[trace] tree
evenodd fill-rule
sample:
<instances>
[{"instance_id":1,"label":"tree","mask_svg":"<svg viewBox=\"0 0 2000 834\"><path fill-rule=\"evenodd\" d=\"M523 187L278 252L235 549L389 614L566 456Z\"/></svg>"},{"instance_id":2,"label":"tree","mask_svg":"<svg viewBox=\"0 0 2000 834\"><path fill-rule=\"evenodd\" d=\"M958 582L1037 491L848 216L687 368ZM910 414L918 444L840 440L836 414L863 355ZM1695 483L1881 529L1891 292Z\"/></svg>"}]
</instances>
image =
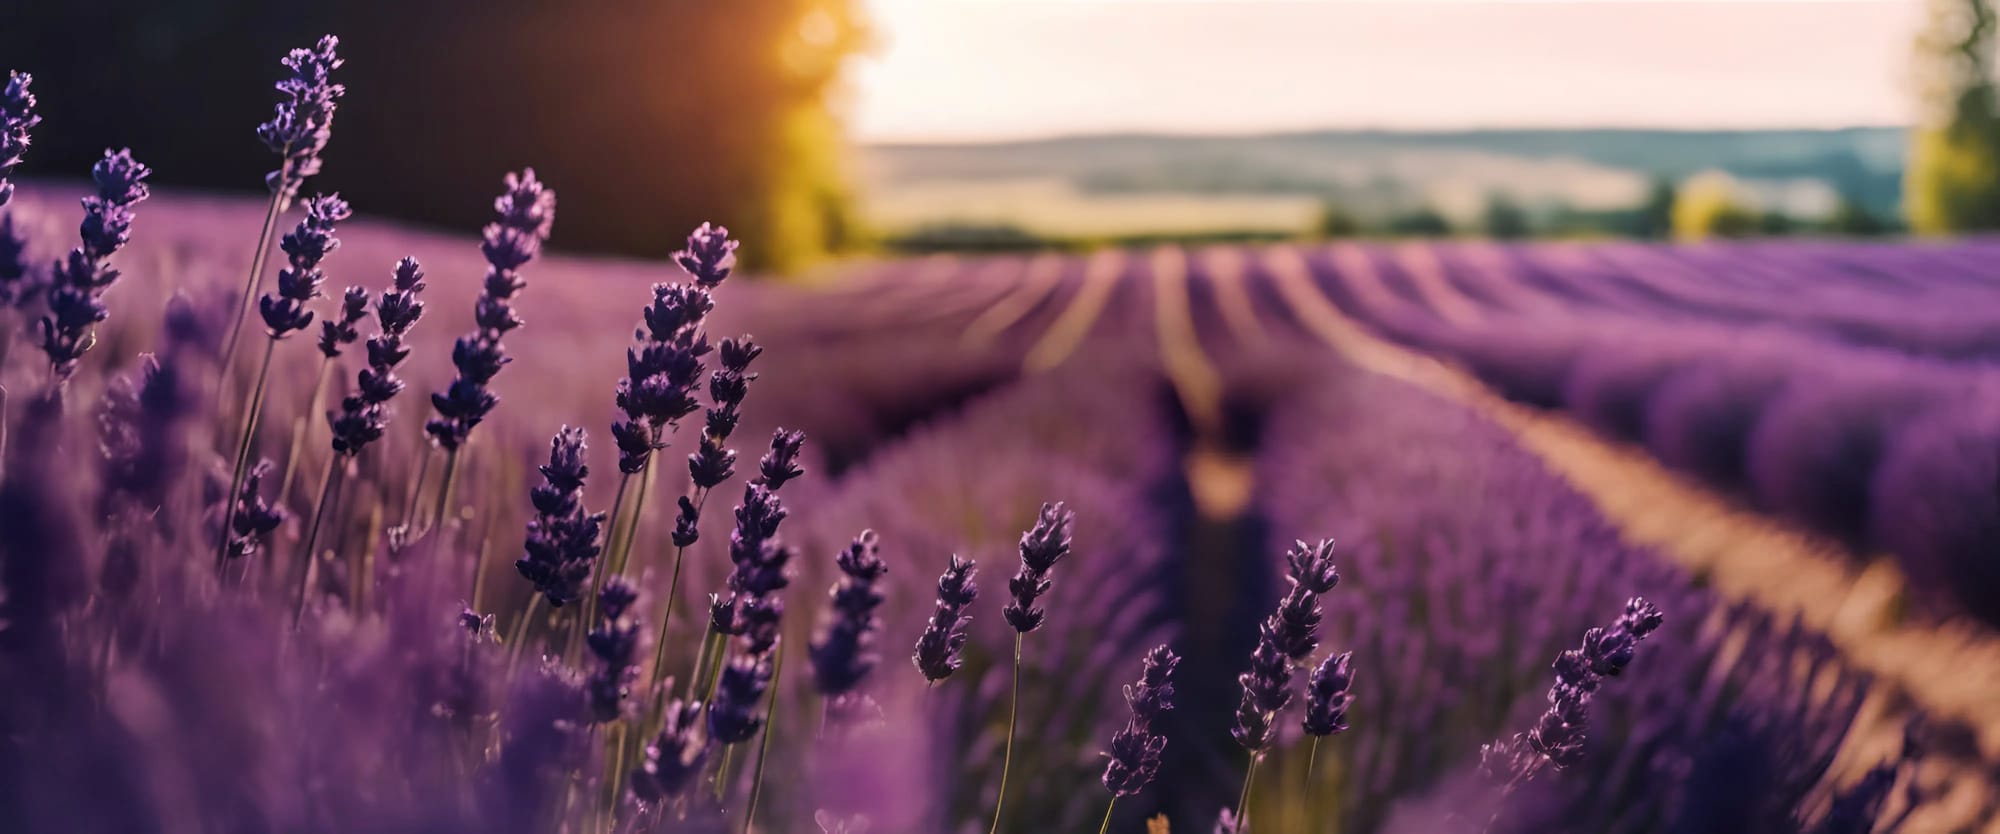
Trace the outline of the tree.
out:
<instances>
[{"instance_id":1,"label":"tree","mask_svg":"<svg viewBox=\"0 0 2000 834\"><path fill-rule=\"evenodd\" d=\"M1905 178L1905 210L1911 229L1926 235L2000 228L2000 106L1996 105L1992 58L1995 17L1986 0L1930 0L1930 23L1918 40L1915 59L1920 109L1917 125L1911 134Z\"/></svg>"},{"instance_id":2,"label":"tree","mask_svg":"<svg viewBox=\"0 0 2000 834\"><path fill-rule=\"evenodd\" d=\"M1362 233L1362 227L1360 221L1339 203L1332 200L1328 200L1323 203L1316 225L1316 230L1322 238L1344 238L1355 237Z\"/></svg>"},{"instance_id":3,"label":"tree","mask_svg":"<svg viewBox=\"0 0 2000 834\"><path fill-rule=\"evenodd\" d=\"M1440 237L1449 236L1452 231L1449 221L1432 207L1426 206L1391 218L1387 223L1388 231L1393 235L1409 237Z\"/></svg>"},{"instance_id":4,"label":"tree","mask_svg":"<svg viewBox=\"0 0 2000 834\"><path fill-rule=\"evenodd\" d=\"M1844 197L1828 219L1826 225L1828 231L1838 235L1854 237L1876 236L1888 232L1887 224L1873 214L1860 201Z\"/></svg>"},{"instance_id":5,"label":"tree","mask_svg":"<svg viewBox=\"0 0 2000 834\"><path fill-rule=\"evenodd\" d=\"M1720 171L1708 171L1694 175L1680 186L1671 211L1673 237L1678 240L1693 241L1717 237L1728 238L1745 237L1759 232L1763 221L1740 185L1734 178Z\"/></svg>"},{"instance_id":6,"label":"tree","mask_svg":"<svg viewBox=\"0 0 2000 834\"><path fill-rule=\"evenodd\" d=\"M743 238L746 263L788 269L842 244L850 233L841 131L830 101L847 62L867 41L855 0L479 0L345 0L333 3L273 3L268 0L99 0L0 4L0 52L9 67L34 72L49 130L39 131L29 174L80 176L106 145L140 149L164 183L250 191L272 162L251 131L271 113L279 57L327 32L339 35L347 62L338 77L348 88L316 188L341 191L359 211L470 232L486 220L503 173L530 164L560 195L552 246L663 257L703 219L722 223ZM90 51L73 47L79 33L89 33Z\"/></svg>"},{"instance_id":7,"label":"tree","mask_svg":"<svg viewBox=\"0 0 2000 834\"><path fill-rule=\"evenodd\" d=\"M1647 238L1666 238L1672 231L1672 212L1677 196L1674 184L1664 177L1656 177L1649 188L1646 200L1638 207L1634 220L1633 234Z\"/></svg>"},{"instance_id":8,"label":"tree","mask_svg":"<svg viewBox=\"0 0 2000 834\"><path fill-rule=\"evenodd\" d=\"M1481 225L1488 236L1497 239L1517 239L1529 236L1532 230L1528 212L1506 194L1497 192L1488 196L1484 209Z\"/></svg>"}]
</instances>

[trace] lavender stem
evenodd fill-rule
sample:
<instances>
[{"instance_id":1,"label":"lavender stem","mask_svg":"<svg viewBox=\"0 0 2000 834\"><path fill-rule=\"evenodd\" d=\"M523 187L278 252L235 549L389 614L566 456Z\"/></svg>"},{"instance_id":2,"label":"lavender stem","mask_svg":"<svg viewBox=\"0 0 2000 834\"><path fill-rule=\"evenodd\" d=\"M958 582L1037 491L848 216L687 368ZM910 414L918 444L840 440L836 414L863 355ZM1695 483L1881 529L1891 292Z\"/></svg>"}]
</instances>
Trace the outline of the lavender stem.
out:
<instances>
[{"instance_id":1,"label":"lavender stem","mask_svg":"<svg viewBox=\"0 0 2000 834\"><path fill-rule=\"evenodd\" d=\"M1263 754L1254 751L1246 772L1246 777L1240 794L1236 812L1234 819L1238 830L1247 830L1246 821L1247 808L1255 776Z\"/></svg>"},{"instance_id":2,"label":"lavender stem","mask_svg":"<svg viewBox=\"0 0 2000 834\"><path fill-rule=\"evenodd\" d=\"M269 374L278 340L274 338L269 340L243 421L237 448L228 495L233 496L238 492L247 471L248 457L259 419ZM219 575L225 563L228 540L227 532L235 514L235 505L232 499L225 511L221 529L225 531L218 546L217 555L217 570Z\"/></svg>"},{"instance_id":3,"label":"lavender stem","mask_svg":"<svg viewBox=\"0 0 2000 834\"><path fill-rule=\"evenodd\" d=\"M1012 664L1012 695L1010 699L1010 711L1003 763L1003 768L999 791L996 801L995 815L988 834L998 834L1011 763L1011 755L1018 716L1020 673L1023 640L1026 632L1017 631Z\"/></svg>"},{"instance_id":4,"label":"lavender stem","mask_svg":"<svg viewBox=\"0 0 2000 834\"><path fill-rule=\"evenodd\" d=\"M332 357L323 357L308 409L295 420L290 444L283 473L277 494L281 499L289 494L296 474L299 452L303 448L314 415L318 414L323 407L326 388L332 366Z\"/></svg>"},{"instance_id":5,"label":"lavender stem","mask_svg":"<svg viewBox=\"0 0 2000 834\"><path fill-rule=\"evenodd\" d=\"M256 296L260 277L267 262L272 240L277 228L279 217L288 207L287 195L280 189L274 189L266 208L266 213L251 264L244 291L240 297L236 317L220 362L221 373L225 376L232 367L234 355L240 344L240 336L249 311ZM218 385L217 397L219 401L223 398L226 387ZM289 155L288 151L279 155Z\"/></svg>"},{"instance_id":6,"label":"lavender stem","mask_svg":"<svg viewBox=\"0 0 2000 834\"><path fill-rule=\"evenodd\" d=\"M303 562L301 566L301 578L295 600L294 626L301 620L306 600L316 579L317 560L315 550L317 540L327 509L338 487L343 468L339 464L342 456L335 454L329 458L313 518L301 550Z\"/></svg>"},{"instance_id":7,"label":"lavender stem","mask_svg":"<svg viewBox=\"0 0 2000 834\"><path fill-rule=\"evenodd\" d=\"M763 726L757 763L754 770L753 785L746 811L743 834L750 834L758 804L770 742L777 716L778 700L782 690L780 683L787 644L781 642L778 646L770 688L770 701L766 708L766 719Z\"/></svg>"}]
</instances>

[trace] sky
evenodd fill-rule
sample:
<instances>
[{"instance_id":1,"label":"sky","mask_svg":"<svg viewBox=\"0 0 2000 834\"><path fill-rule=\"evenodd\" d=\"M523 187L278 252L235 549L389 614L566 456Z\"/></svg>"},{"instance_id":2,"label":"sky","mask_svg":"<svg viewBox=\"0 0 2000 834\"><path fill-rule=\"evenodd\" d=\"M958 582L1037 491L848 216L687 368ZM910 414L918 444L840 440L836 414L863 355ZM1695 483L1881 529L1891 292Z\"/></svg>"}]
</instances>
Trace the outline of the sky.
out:
<instances>
[{"instance_id":1,"label":"sky","mask_svg":"<svg viewBox=\"0 0 2000 834\"><path fill-rule=\"evenodd\" d=\"M879 45L857 65L848 103L851 125L861 141L975 141L1114 131L1222 134L1321 128L1611 127L1735 128L1891 125L1909 121L1908 60L1924 0L1143 0L861 0L871 13Z\"/></svg>"}]
</instances>

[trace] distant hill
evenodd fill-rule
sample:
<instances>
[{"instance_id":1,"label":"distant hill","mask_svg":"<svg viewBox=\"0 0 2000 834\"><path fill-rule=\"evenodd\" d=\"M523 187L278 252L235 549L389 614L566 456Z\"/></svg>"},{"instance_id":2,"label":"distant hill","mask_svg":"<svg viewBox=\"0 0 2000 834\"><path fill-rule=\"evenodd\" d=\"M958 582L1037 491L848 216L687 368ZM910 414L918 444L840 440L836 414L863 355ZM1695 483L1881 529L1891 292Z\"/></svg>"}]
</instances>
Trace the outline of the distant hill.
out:
<instances>
[{"instance_id":1,"label":"distant hill","mask_svg":"<svg viewBox=\"0 0 2000 834\"><path fill-rule=\"evenodd\" d=\"M1128 209L1160 200L1219 200L1231 218L1216 216L1217 222L1275 228L1322 200L1335 200L1362 215L1383 215L1431 205L1454 217L1472 217L1489 194L1505 194L1531 206L1600 210L1632 205L1655 177L1677 180L1702 170L1719 169L1744 180L1774 207L1805 215L1825 213L1843 196L1881 215L1894 214L1899 201L1904 137L1900 127L1831 130L1715 131L1622 130L1482 130L1437 132L1327 131L1242 136L1096 135L984 144L882 144L863 149L864 191L869 215L888 226L906 226L926 218L1047 226L1034 215L1040 211L1111 224Z\"/></svg>"}]
</instances>

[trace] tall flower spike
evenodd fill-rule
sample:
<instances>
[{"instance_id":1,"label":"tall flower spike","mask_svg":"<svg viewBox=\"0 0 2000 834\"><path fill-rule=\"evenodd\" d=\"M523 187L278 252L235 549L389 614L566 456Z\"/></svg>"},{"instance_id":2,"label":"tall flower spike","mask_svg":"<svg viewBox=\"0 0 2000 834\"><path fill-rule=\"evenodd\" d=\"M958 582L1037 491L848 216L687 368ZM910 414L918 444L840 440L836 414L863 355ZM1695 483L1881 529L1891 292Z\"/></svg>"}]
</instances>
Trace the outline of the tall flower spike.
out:
<instances>
[{"instance_id":1,"label":"tall flower spike","mask_svg":"<svg viewBox=\"0 0 2000 834\"><path fill-rule=\"evenodd\" d=\"M1557 680L1548 693L1549 706L1528 732L1482 747L1482 767L1493 777L1512 785L1527 782L1545 765L1562 769L1576 764L1582 757L1592 697L1605 678L1620 675L1634 657L1636 645L1652 634L1665 620L1659 609L1643 598L1633 597L1610 628L1593 628L1586 631L1581 647L1561 652L1553 666Z\"/></svg>"},{"instance_id":2,"label":"tall flower spike","mask_svg":"<svg viewBox=\"0 0 2000 834\"><path fill-rule=\"evenodd\" d=\"M750 656L737 656L724 667L718 683L714 702L708 706L708 732L715 742L726 745L748 741L763 725L763 718L755 712L771 681L773 670L769 659Z\"/></svg>"},{"instance_id":3,"label":"tall flower spike","mask_svg":"<svg viewBox=\"0 0 2000 834\"><path fill-rule=\"evenodd\" d=\"M1232 736L1244 747L1254 753L1267 749L1274 739L1274 715L1290 704L1293 695L1289 688L1293 671L1291 662L1282 649L1279 636L1274 632L1271 622L1267 621L1260 628L1259 641L1252 655L1250 670L1238 675L1243 694L1236 713L1237 725L1232 730Z\"/></svg>"},{"instance_id":4,"label":"tall flower spike","mask_svg":"<svg viewBox=\"0 0 2000 834\"><path fill-rule=\"evenodd\" d=\"M41 121L35 113L36 100L30 89L33 80L31 75L11 70L4 86L0 86L0 206L4 206L9 202L13 192L13 185L10 179L12 171L21 161L31 142L31 130Z\"/></svg>"},{"instance_id":5,"label":"tall flower spike","mask_svg":"<svg viewBox=\"0 0 2000 834\"><path fill-rule=\"evenodd\" d=\"M805 470L797 462L806 437L802 431L788 431L780 427L773 434L770 449L760 460L760 482L774 490L781 488L784 484L803 475Z\"/></svg>"},{"instance_id":6,"label":"tall flower spike","mask_svg":"<svg viewBox=\"0 0 2000 834\"><path fill-rule=\"evenodd\" d=\"M1165 735L1152 732L1153 724L1173 708L1171 676L1180 659L1166 645L1154 649L1144 658L1142 674L1138 684L1125 687L1125 695L1131 714L1127 724L1114 734L1101 781L1115 798L1136 794L1156 778L1161 765L1161 755L1167 743Z\"/></svg>"},{"instance_id":7,"label":"tall flower spike","mask_svg":"<svg viewBox=\"0 0 2000 834\"><path fill-rule=\"evenodd\" d=\"M358 373L356 390L341 400L339 410L328 414L333 436L333 448L338 453L354 456L385 433L390 414L389 403L406 385L394 372L410 352L405 340L409 331L422 316L425 306L418 296L424 286L421 269L415 259L405 258L396 266L394 288L383 292L376 303L379 333L366 342L367 365Z\"/></svg>"},{"instance_id":8,"label":"tall flower spike","mask_svg":"<svg viewBox=\"0 0 2000 834\"><path fill-rule=\"evenodd\" d=\"M529 522L523 557L516 562L517 571L554 607L561 607L580 598L601 550L599 541L606 514L587 512L582 505L583 486L588 475L586 433L583 428L566 426L552 439L549 462L539 468L545 481L532 489L530 498L538 516Z\"/></svg>"},{"instance_id":9,"label":"tall flower spike","mask_svg":"<svg viewBox=\"0 0 2000 834\"><path fill-rule=\"evenodd\" d=\"M916 645L913 662L926 679L934 683L950 676L963 664L962 653L968 638L966 630L970 618L965 613L977 598L978 589L974 579L977 563L954 554L937 584L937 595L934 611Z\"/></svg>"},{"instance_id":10,"label":"tall flower spike","mask_svg":"<svg viewBox=\"0 0 2000 834\"><path fill-rule=\"evenodd\" d=\"M601 724L623 717L625 700L637 671L636 664L640 627L635 619L626 615L639 594L623 577L612 577L600 591L599 605L600 621L586 636L586 643L596 662L585 684L586 699L592 719Z\"/></svg>"},{"instance_id":11,"label":"tall flower spike","mask_svg":"<svg viewBox=\"0 0 2000 834\"><path fill-rule=\"evenodd\" d=\"M330 138L332 121L339 101L345 94L344 86L331 82L331 74L344 63L337 53L338 40L334 35L323 36L312 49L294 49L281 62L292 73L277 83L275 88L285 97L276 107L272 119L257 128L258 136L270 150L281 157L280 167L266 175L267 187L286 203L296 194L306 179L318 173L321 167L320 156Z\"/></svg>"},{"instance_id":12,"label":"tall flower spike","mask_svg":"<svg viewBox=\"0 0 2000 834\"><path fill-rule=\"evenodd\" d=\"M1341 733L1347 730L1346 713L1352 701L1351 688L1353 680L1350 652L1327 657L1313 672L1308 680L1305 714L1302 725L1307 734L1320 737Z\"/></svg>"},{"instance_id":13,"label":"tall flower spike","mask_svg":"<svg viewBox=\"0 0 2000 834\"><path fill-rule=\"evenodd\" d=\"M281 247L288 257L289 265L278 273L276 292L263 295L259 301L259 310L272 339L282 339L309 326L315 315L305 306L320 296L325 277L320 267L326 256L339 248L339 240L334 236L336 225L352 216L350 206L336 195L323 195L309 199L306 204L306 215L294 230L283 237Z\"/></svg>"},{"instance_id":14,"label":"tall flower spike","mask_svg":"<svg viewBox=\"0 0 2000 834\"><path fill-rule=\"evenodd\" d=\"M1073 515L1060 501L1054 504L1043 504L1033 527L1023 534L1019 545L1022 567L1008 583L1012 599L1003 611L1004 617L1017 632L1024 634L1036 630L1044 622L1046 612L1037 606L1038 598L1048 592L1052 584L1050 574L1054 566L1070 553Z\"/></svg>"},{"instance_id":15,"label":"tall flower spike","mask_svg":"<svg viewBox=\"0 0 2000 834\"><path fill-rule=\"evenodd\" d=\"M358 286L349 286L343 295L339 318L323 319L318 347L323 356L330 359L340 356L343 349L359 340L358 324L368 316L369 297L366 288Z\"/></svg>"},{"instance_id":16,"label":"tall flower spike","mask_svg":"<svg viewBox=\"0 0 2000 834\"><path fill-rule=\"evenodd\" d=\"M669 703L664 710L662 730L646 750L640 770L633 774L632 787L634 794L644 801L655 803L679 798L686 793L705 764L710 747L702 719L704 706L699 702L676 700Z\"/></svg>"},{"instance_id":17,"label":"tall flower spike","mask_svg":"<svg viewBox=\"0 0 2000 834\"><path fill-rule=\"evenodd\" d=\"M129 241L134 207L150 195L145 180L152 171L132 158L129 150L107 151L91 170L96 192L82 201L86 213L80 229L80 244L52 268L47 313L40 321L42 349L49 359L56 381L68 380L80 359L95 342L94 327L109 316L101 296L121 274L109 266L109 258Z\"/></svg>"},{"instance_id":18,"label":"tall flower spike","mask_svg":"<svg viewBox=\"0 0 2000 834\"><path fill-rule=\"evenodd\" d=\"M280 525L287 516L282 508L265 500L262 496L261 482L271 474L275 467L269 459L259 461L245 477L235 498L237 508L231 519L230 529L223 532L228 538L228 554L232 559L254 555L263 539Z\"/></svg>"},{"instance_id":19,"label":"tall flower spike","mask_svg":"<svg viewBox=\"0 0 2000 834\"><path fill-rule=\"evenodd\" d=\"M879 555L879 542L874 532L870 530L861 533L835 560L842 577L832 588L828 619L809 647L817 690L823 695L833 697L852 692L880 661L874 646L880 622L876 612L886 598L878 584L889 568Z\"/></svg>"},{"instance_id":20,"label":"tall flower spike","mask_svg":"<svg viewBox=\"0 0 2000 834\"><path fill-rule=\"evenodd\" d=\"M458 373L445 391L433 393L431 399L436 416L426 422L426 432L443 448L452 452L462 446L472 431L499 402L489 385L508 361L501 341L505 334L523 323L513 310L512 297L527 285L518 270L538 255L552 228L556 195L536 178L532 168L505 175L503 194L495 200L496 219L483 229L481 251L489 265L473 312L477 329L456 341L451 359Z\"/></svg>"}]
</instances>

